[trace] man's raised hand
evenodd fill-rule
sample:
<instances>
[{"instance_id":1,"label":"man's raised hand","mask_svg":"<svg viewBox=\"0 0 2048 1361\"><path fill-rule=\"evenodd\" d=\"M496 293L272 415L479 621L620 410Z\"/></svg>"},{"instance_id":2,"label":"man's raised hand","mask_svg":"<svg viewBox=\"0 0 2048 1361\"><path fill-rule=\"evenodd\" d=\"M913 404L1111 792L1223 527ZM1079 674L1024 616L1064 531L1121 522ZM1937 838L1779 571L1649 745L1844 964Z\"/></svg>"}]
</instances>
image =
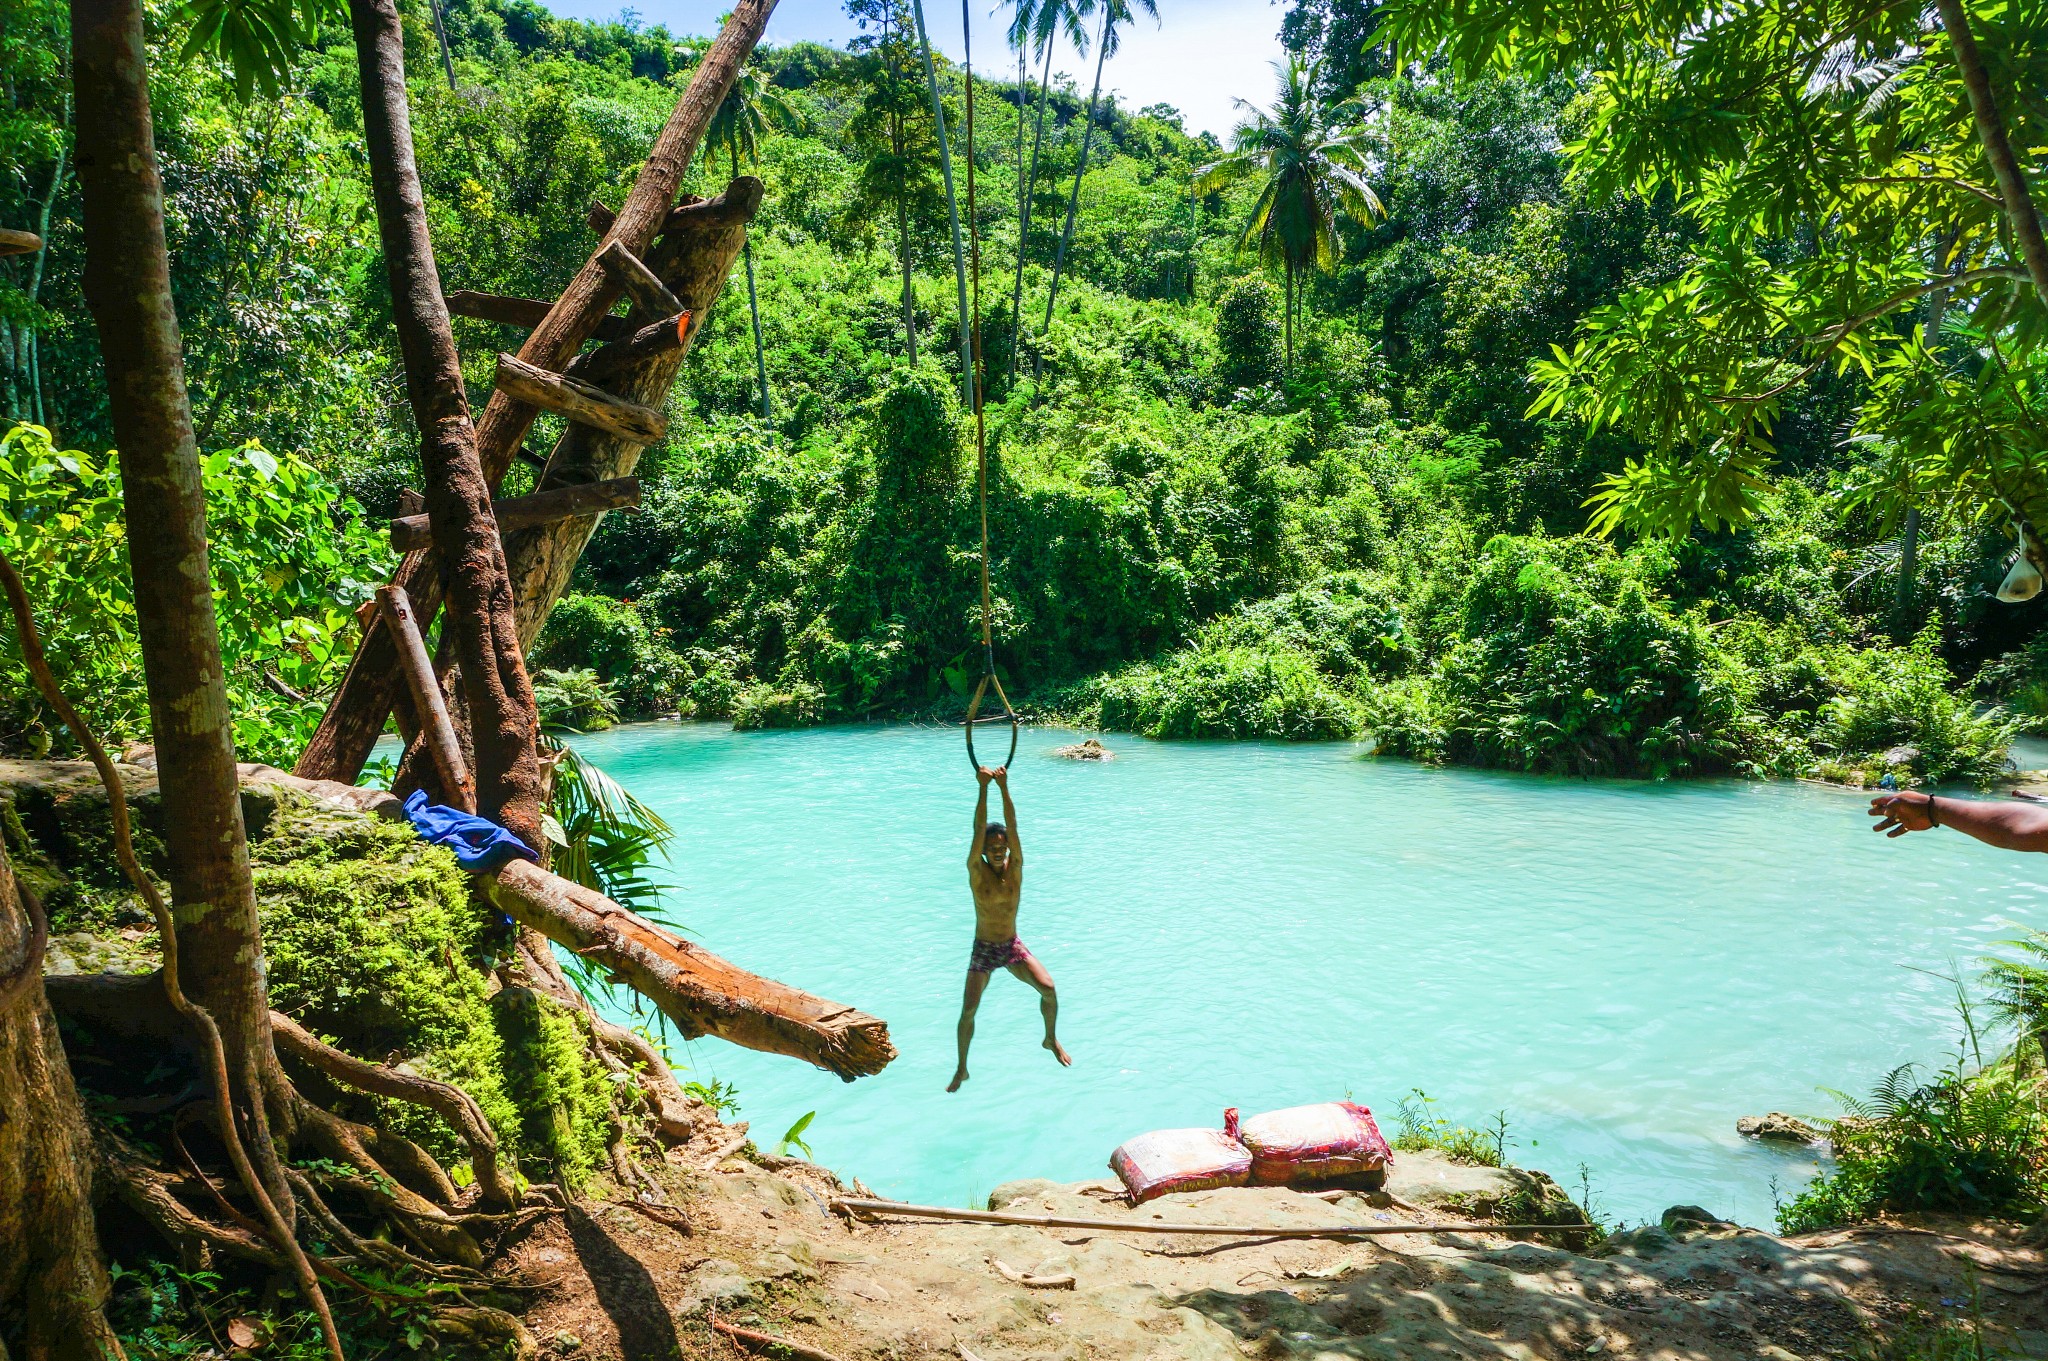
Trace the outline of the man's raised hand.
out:
<instances>
[{"instance_id":1,"label":"man's raised hand","mask_svg":"<svg viewBox=\"0 0 2048 1361\"><path fill-rule=\"evenodd\" d=\"M992 781L1001 782L1002 777L1000 773L984 766L978 766L977 771L977 778L981 786L985 787Z\"/></svg>"},{"instance_id":2,"label":"man's raised hand","mask_svg":"<svg viewBox=\"0 0 2048 1361\"><path fill-rule=\"evenodd\" d=\"M1007 766L1002 766L986 772L987 776L995 782L1001 788L1007 789Z\"/></svg>"},{"instance_id":3,"label":"man's raised hand","mask_svg":"<svg viewBox=\"0 0 2048 1361\"><path fill-rule=\"evenodd\" d=\"M1930 830L1934 825L1931 813L1932 796L1892 793L1874 797L1869 809L1870 816L1880 820L1873 829L1893 839L1912 831Z\"/></svg>"}]
</instances>

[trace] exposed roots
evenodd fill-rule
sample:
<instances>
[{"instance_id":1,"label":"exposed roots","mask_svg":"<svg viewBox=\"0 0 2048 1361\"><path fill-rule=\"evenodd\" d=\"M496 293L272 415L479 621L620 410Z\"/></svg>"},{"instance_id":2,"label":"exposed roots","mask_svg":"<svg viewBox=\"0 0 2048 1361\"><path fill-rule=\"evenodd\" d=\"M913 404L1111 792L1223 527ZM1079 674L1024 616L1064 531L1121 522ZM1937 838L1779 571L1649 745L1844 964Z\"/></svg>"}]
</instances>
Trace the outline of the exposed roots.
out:
<instances>
[{"instance_id":1,"label":"exposed roots","mask_svg":"<svg viewBox=\"0 0 2048 1361\"><path fill-rule=\"evenodd\" d=\"M203 1036L213 1069L215 1112L219 1136L249 1197L257 1205L272 1242L288 1257L294 1275L316 1313L332 1361L345 1361L332 1315L309 1259L296 1242L290 1225L252 1161L237 1127L225 1049L212 1015L185 997L178 984L176 928L170 908L140 865L133 846L125 788L105 749L64 694L48 664L24 587L10 560L0 553L0 587L4 587L14 617L21 654L41 694L91 760L108 794L116 856L122 869L153 914L161 936L161 981L167 1001ZM283 1186L281 1162L269 1138L261 1098L251 1102L250 1119L257 1136L258 1149L273 1184Z\"/></svg>"},{"instance_id":2,"label":"exposed roots","mask_svg":"<svg viewBox=\"0 0 2048 1361\"><path fill-rule=\"evenodd\" d=\"M497 1139L474 1099L454 1086L357 1059L323 1042L285 1015L272 1011L272 1029L281 1050L337 1082L367 1093L428 1107L444 1119L468 1148L475 1177L485 1205L507 1210L518 1203L518 1193L506 1171L499 1165Z\"/></svg>"}]
</instances>

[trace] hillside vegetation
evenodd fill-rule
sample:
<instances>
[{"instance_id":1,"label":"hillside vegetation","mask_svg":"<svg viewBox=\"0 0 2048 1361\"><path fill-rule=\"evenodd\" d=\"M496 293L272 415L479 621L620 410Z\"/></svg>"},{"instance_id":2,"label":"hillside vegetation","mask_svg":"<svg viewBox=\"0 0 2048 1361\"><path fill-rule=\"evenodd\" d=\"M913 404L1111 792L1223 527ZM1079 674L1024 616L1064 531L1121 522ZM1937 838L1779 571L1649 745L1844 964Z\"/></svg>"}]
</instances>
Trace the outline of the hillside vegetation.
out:
<instances>
[{"instance_id":1,"label":"hillside vegetation","mask_svg":"<svg viewBox=\"0 0 2048 1361\"><path fill-rule=\"evenodd\" d=\"M996 658L1009 693L1034 712L1153 736L1372 737L1388 755L1528 770L1655 777L1715 773L1986 780L2001 769L2012 733L2048 714L2048 653L2034 643L2040 608L1992 603L2011 540L1981 523L1928 521L1910 591L1900 591L1898 531L1844 501L1875 456L1841 438L1867 379L1826 373L1791 397L1774 433L1781 473L1744 529L1589 538L1587 498L1641 448L1567 414L1531 415L1530 365L1624 291L1671 278L1691 261L1701 229L1666 197L1599 192L1569 173L1565 145L1584 132L1588 94L1565 76L1466 83L1355 61L1324 84L1359 78L1367 177L1384 213L1339 221L1333 268L1302 275L1290 346L1286 277L1240 246L1256 183L1190 194L1191 177L1225 151L1166 107L1099 109L1050 329L1042 316L1085 125L1086 86L1054 81L1025 249L1022 344L1012 324L1019 144L1029 160L1035 90L1000 71L978 88L976 144ZM715 194L737 168L768 186L752 254L767 395L761 391L746 276L736 273L678 386L671 439L644 459L645 510L606 520L534 663L604 677L628 717L678 712L763 727L960 712L979 674L974 425L961 406L950 238L921 71L891 0L861 0L869 35L849 53L808 45L760 51L760 135L706 147L689 187ZM242 100L205 61L164 62L155 90L179 302L203 444L273 450L328 516L374 527L416 474L360 146L353 52L336 29L280 97ZM657 29L558 20L531 3L457 0L445 7L456 81L450 89L425 4L408 12L416 135L445 286L550 298L585 255L591 193L617 200L703 44ZM31 301L17 268L9 358L33 332L36 368L7 368L13 414L54 432L7 445L0 513L47 503L55 451L110 443L92 330L82 319L74 191L47 165L9 180L0 212L31 219L52 182L51 243ZM348 654L345 622L337 646L246 648L271 760L286 757ZM60 81L15 52L15 135L29 160L62 144ZM383 567L367 532L352 529L324 572L339 623ZM515 331L457 320L475 401ZM1297 5L1286 33L1311 62L1341 5ZM115 676L100 719L135 730L137 680ZM25 696L5 723L9 745L34 748L49 737ZM37 0L10 0L10 21L58 37L60 13ZM260 683L284 653L298 711ZM940 64L952 125L964 112L960 72ZM1121 61L1143 60L1148 20L1126 31Z\"/></svg>"}]
</instances>

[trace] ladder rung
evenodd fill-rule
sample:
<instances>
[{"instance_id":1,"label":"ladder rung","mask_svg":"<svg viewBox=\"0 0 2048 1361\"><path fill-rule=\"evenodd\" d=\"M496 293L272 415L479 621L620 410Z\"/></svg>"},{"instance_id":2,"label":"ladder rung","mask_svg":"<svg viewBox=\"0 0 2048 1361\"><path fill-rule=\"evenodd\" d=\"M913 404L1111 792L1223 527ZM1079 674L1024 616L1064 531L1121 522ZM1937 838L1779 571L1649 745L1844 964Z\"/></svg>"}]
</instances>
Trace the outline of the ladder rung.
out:
<instances>
[{"instance_id":1,"label":"ladder rung","mask_svg":"<svg viewBox=\"0 0 2048 1361\"><path fill-rule=\"evenodd\" d=\"M656 443L666 436L667 422L662 412L621 398L589 384L527 364L511 354L499 354L495 386L512 397L643 446Z\"/></svg>"}]
</instances>

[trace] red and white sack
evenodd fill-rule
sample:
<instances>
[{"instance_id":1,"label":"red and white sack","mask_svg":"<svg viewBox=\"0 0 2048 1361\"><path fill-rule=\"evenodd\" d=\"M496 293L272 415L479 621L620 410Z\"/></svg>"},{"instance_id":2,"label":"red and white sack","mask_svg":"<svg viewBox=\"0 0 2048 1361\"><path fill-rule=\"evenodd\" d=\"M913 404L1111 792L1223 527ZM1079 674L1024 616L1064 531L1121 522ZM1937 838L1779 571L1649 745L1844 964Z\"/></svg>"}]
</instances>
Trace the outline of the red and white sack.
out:
<instances>
[{"instance_id":1,"label":"red and white sack","mask_svg":"<svg viewBox=\"0 0 2048 1361\"><path fill-rule=\"evenodd\" d=\"M1237 1109L1226 1110L1224 1130L1193 1128L1154 1131L1129 1140L1114 1151L1109 1162L1135 1205L1174 1192L1245 1186L1251 1181L1252 1155L1239 1139Z\"/></svg>"},{"instance_id":2,"label":"red and white sack","mask_svg":"<svg viewBox=\"0 0 2048 1361\"><path fill-rule=\"evenodd\" d=\"M1252 1156L1251 1182L1258 1185L1278 1185L1319 1180L1384 1170L1392 1155L1368 1109L1350 1102L1333 1102L1293 1107L1258 1115L1244 1122L1240 1137Z\"/></svg>"}]
</instances>

